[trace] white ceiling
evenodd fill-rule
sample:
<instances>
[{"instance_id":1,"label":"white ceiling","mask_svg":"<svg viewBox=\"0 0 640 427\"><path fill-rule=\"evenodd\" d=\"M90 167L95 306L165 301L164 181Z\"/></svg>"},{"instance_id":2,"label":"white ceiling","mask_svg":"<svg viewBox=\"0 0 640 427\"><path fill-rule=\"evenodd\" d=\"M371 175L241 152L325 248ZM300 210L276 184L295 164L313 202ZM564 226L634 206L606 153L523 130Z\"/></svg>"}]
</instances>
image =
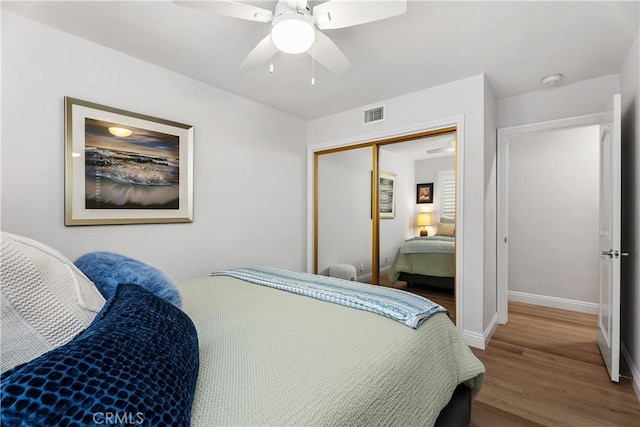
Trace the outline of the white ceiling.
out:
<instances>
[{"instance_id":1,"label":"white ceiling","mask_svg":"<svg viewBox=\"0 0 640 427\"><path fill-rule=\"evenodd\" d=\"M269 31L269 25L235 19L175 5L170 1L140 1L2 2L3 8L65 31L304 119L312 119L367 105L440 84L485 72L497 98L542 89L540 78L551 73L565 74L564 84L619 72L638 27L639 17L639 1L565 2L520 2L510 1L488 2L438 2L410 0L406 14L381 21L348 28L324 31L351 61L352 67L342 75L334 75L316 63L316 86L310 86L311 60L309 56L278 53L274 59L275 73L269 74L268 65L256 70L240 70L240 65L251 50ZM265 8L274 8L275 1L249 2Z\"/></svg>"},{"instance_id":2,"label":"white ceiling","mask_svg":"<svg viewBox=\"0 0 640 427\"><path fill-rule=\"evenodd\" d=\"M435 153L427 153L427 151L441 148L454 146L454 136L452 132L451 134L438 135L410 141L380 146L380 152L390 152L402 157L414 160L420 160L444 157L453 157L454 153L451 151L447 151Z\"/></svg>"}]
</instances>

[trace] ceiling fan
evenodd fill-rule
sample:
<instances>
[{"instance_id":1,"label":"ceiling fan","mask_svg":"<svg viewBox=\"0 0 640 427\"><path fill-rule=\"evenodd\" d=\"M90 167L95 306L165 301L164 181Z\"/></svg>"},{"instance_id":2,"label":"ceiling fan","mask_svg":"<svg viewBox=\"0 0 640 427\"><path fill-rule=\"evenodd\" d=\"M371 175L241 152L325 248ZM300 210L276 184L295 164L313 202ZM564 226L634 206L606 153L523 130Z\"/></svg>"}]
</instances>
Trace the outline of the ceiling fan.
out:
<instances>
[{"instance_id":1,"label":"ceiling fan","mask_svg":"<svg viewBox=\"0 0 640 427\"><path fill-rule=\"evenodd\" d=\"M310 10L306 0L278 0L274 11L244 3L229 0L199 1L173 0L175 4L246 20L264 23L271 23L271 32L258 43L243 62L240 68L255 68L265 63L279 51L294 54L306 52L321 64L334 73L340 74L350 68L350 62L332 40L319 30L344 28L384 19L406 13L407 0L373 1L368 2L354 1L330 0L315 6Z\"/></svg>"}]
</instances>

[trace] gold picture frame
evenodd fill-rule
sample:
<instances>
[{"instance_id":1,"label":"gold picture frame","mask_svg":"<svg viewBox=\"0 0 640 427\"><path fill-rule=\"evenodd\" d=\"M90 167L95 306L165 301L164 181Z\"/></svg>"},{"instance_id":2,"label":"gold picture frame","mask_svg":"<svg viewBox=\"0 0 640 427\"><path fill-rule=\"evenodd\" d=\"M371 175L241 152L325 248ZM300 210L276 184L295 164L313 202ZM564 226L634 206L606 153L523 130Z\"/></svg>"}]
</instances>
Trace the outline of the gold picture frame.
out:
<instances>
[{"instance_id":1,"label":"gold picture frame","mask_svg":"<svg viewBox=\"0 0 640 427\"><path fill-rule=\"evenodd\" d=\"M193 126L127 111L65 96L65 226L86 225L163 223L193 222Z\"/></svg>"}]
</instances>

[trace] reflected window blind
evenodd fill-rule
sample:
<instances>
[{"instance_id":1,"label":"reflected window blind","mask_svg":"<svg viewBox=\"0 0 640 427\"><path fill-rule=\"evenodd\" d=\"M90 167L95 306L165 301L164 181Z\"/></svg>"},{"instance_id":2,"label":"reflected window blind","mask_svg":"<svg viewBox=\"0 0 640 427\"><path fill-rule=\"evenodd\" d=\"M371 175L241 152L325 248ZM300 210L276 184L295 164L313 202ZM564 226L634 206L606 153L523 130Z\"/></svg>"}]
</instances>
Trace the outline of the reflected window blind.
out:
<instances>
[{"instance_id":1,"label":"reflected window blind","mask_svg":"<svg viewBox=\"0 0 640 427\"><path fill-rule=\"evenodd\" d=\"M452 218L455 218L455 180L454 171L440 171L438 177L440 193L441 193L441 216Z\"/></svg>"}]
</instances>

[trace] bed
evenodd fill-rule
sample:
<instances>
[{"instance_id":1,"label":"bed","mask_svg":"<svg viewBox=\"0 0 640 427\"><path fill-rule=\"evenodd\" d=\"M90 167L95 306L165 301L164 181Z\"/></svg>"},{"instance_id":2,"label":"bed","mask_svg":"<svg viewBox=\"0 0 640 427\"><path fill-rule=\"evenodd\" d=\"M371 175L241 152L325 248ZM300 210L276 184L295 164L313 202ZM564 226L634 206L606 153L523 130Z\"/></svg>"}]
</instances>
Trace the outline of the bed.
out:
<instances>
[{"instance_id":1,"label":"bed","mask_svg":"<svg viewBox=\"0 0 640 427\"><path fill-rule=\"evenodd\" d=\"M445 313L434 314L416 329L380 315L246 282L232 277L221 276L196 279L180 285L185 310L193 320L200 334L201 347L209 350L201 354L201 378L233 378L235 382L225 381L213 384L204 380L198 383L193 409L193 425L223 424L314 425L392 425L433 424L459 384L466 384L474 396L481 382L481 368ZM274 390L273 384L281 385Z\"/></svg>"},{"instance_id":2,"label":"bed","mask_svg":"<svg viewBox=\"0 0 640 427\"><path fill-rule=\"evenodd\" d=\"M176 283L161 274L153 275L154 289L149 288L147 277L127 272L126 278L134 284L117 284L102 302L92 290L92 285L104 293L103 278L83 273L61 257L57 277L70 273L73 291L63 298L59 291L53 292L64 307L75 310L80 300L82 313L98 311L90 322L83 319L69 335L66 344L53 343L41 355L2 372L2 425L71 425L104 424L119 420L121 424L154 425L418 425L461 426L469 423L472 398L480 391L485 369L464 342L442 308L407 292L326 277L271 268L243 268ZM6 272L5 236L3 232L3 304L12 305L14 300L5 291L16 278ZM166 281L180 295L178 300L161 293L156 281ZM103 271L121 273L113 264L99 264ZM296 291L292 283L304 282ZM7 336L3 317L3 342Z\"/></svg>"},{"instance_id":3,"label":"bed","mask_svg":"<svg viewBox=\"0 0 640 427\"><path fill-rule=\"evenodd\" d=\"M408 239L401 245L387 274L391 283L399 280L406 281L409 285L418 284L433 287L452 292L454 288L455 266L455 237L434 235Z\"/></svg>"}]
</instances>

